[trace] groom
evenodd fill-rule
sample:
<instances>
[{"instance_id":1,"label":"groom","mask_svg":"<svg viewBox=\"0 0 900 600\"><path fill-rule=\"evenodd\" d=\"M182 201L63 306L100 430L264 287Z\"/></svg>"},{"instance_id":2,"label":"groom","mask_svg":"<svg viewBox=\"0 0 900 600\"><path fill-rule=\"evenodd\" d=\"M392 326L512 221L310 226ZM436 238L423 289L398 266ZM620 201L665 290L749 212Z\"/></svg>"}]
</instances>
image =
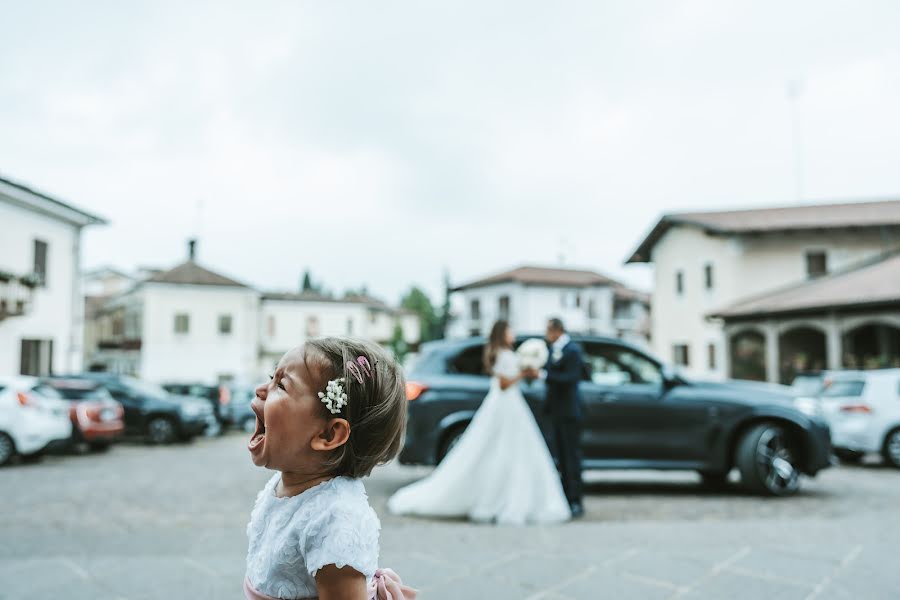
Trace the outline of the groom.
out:
<instances>
[{"instance_id":1,"label":"groom","mask_svg":"<svg viewBox=\"0 0 900 600\"><path fill-rule=\"evenodd\" d=\"M584 372L584 366L581 348L570 339L561 320L554 317L548 321L546 333L550 354L546 367L546 391L545 412L549 417L551 428L552 451L556 457L564 491L570 505L573 519L583 516L580 436L583 416L581 395L578 387Z\"/></svg>"}]
</instances>

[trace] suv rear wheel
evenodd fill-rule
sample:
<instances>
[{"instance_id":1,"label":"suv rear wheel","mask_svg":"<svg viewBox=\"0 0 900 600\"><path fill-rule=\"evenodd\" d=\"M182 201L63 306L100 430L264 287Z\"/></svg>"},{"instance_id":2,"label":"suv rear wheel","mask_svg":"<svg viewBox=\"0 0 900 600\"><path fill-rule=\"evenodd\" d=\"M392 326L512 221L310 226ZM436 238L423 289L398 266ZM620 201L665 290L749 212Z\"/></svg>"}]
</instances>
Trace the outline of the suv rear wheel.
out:
<instances>
[{"instance_id":1,"label":"suv rear wheel","mask_svg":"<svg viewBox=\"0 0 900 600\"><path fill-rule=\"evenodd\" d=\"M798 456L796 450L795 443L790 434L783 426L772 423L764 423L753 427L744 434L738 446L735 458L740 471L743 484L752 492L772 496L788 496L794 494L799 488L800 472L797 465Z\"/></svg>"},{"instance_id":2,"label":"suv rear wheel","mask_svg":"<svg viewBox=\"0 0 900 600\"><path fill-rule=\"evenodd\" d=\"M446 456L458 443L465 431L467 425L458 425L451 429L445 436L440 448L438 459L438 463L442 462Z\"/></svg>"}]
</instances>

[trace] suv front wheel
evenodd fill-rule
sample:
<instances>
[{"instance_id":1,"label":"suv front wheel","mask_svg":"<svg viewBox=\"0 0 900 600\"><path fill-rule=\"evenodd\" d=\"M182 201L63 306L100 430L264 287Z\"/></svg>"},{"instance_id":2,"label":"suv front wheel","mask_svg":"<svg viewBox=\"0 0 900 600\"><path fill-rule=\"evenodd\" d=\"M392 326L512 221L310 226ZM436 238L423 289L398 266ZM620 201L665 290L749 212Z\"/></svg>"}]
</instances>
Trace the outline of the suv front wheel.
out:
<instances>
[{"instance_id":1,"label":"suv front wheel","mask_svg":"<svg viewBox=\"0 0 900 600\"><path fill-rule=\"evenodd\" d=\"M741 474L742 483L752 492L771 496L788 496L794 494L799 488L800 472L797 465L798 456L795 443L789 432L779 425L772 423L764 423L753 427L744 434L738 445L735 459Z\"/></svg>"}]
</instances>

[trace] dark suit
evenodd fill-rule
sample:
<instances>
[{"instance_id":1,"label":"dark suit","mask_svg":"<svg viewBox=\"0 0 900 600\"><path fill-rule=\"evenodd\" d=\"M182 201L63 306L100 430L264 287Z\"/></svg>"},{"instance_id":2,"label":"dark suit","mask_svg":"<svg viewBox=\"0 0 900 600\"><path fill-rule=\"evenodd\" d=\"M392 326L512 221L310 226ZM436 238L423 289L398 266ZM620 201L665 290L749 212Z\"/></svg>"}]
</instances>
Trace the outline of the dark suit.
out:
<instances>
[{"instance_id":1,"label":"dark suit","mask_svg":"<svg viewBox=\"0 0 900 600\"><path fill-rule=\"evenodd\" d=\"M551 449L556 457L564 491L570 504L582 503L581 452L580 444L581 426L583 418L582 400L579 387L584 371L584 363L581 348L575 343L570 341L563 348L558 360L554 360L552 345L550 349L550 357L546 366L546 393L545 412L549 418L551 445Z\"/></svg>"}]
</instances>

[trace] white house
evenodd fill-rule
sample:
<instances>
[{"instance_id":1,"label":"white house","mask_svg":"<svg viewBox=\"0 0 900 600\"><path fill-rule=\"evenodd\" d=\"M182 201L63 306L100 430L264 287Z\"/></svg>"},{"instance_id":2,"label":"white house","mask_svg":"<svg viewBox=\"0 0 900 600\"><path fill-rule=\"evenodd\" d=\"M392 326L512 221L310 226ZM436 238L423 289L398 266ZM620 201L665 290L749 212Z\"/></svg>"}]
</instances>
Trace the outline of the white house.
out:
<instances>
[{"instance_id":1,"label":"white house","mask_svg":"<svg viewBox=\"0 0 900 600\"><path fill-rule=\"evenodd\" d=\"M260 310L261 319L260 344L260 372L269 371L285 352L312 337L325 336L354 336L384 344L391 342L398 328L404 342L410 346L417 345L421 336L419 319L416 313L391 308L379 300L366 296L348 296L339 299L310 292L298 293L271 292L262 294Z\"/></svg>"},{"instance_id":2,"label":"white house","mask_svg":"<svg viewBox=\"0 0 900 600\"><path fill-rule=\"evenodd\" d=\"M0 178L0 222L4 228L0 239L0 374L44 375L55 372L81 370L82 353L83 301L79 280L82 229L89 225L107 223L103 219L7 179Z\"/></svg>"},{"instance_id":3,"label":"white house","mask_svg":"<svg viewBox=\"0 0 900 600\"><path fill-rule=\"evenodd\" d=\"M129 276L109 269L98 270L89 275L86 285L98 295L87 296L88 313L92 316L87 329L87 368L136 375L157 382L195 382L254 381L270 372L284 352L315 336L350 335L382 343L390 343L398 327L406 344L417 345L420 336L418 316L413 313L392 309L378 300L365 296L348 296L340 299L309 293L262 293L249 286L201 266L195 260L195 241L190 241L188 261L168 271L146 270L147 278L137 277L129 286Z\"/></svg>"},{"instance_id":4,"label":"white house","mask_svg":"<svg viewBox=\"0 0 900 600\"><path fill-rule=\"evenodd\" d=\"M448 335L455 338L488 334L493 323L499 319L507 320L518 333L539 333L544 331L548 318L560 317L569 331L619 337L638 344L647 344L649 300L646 294L633 290L614 280L590 270L524 266L479 279L456 287L450 290L458 297L454 299L463 309L453 318Z\"/></svg>"},{"instance_id":5,"label":"white house","mask_svg":"<svg viewBox=\"0 0 900 600\"><path fill-rule=\"evenodd\" d=\"M87 368L136 375L157 382L180 381L217 382L254 379L257 375L259 293L247 285L200 266L195 259L195 248L192 240L187 261L167 271L160 272L138 282L128 291L104 299L91 324L90 338L94 343L87 360Z\"/></svg>"},{"instance_id":6,"label":"white house","mask_svg":"<svg viewBox=\"0 0 900 600\"><path fill-rule=\"evenodd\" d=\"M739 316L728 308L773 294L810 280L849 269L900 247L900 200L716 212L679 213L662 217L627 262L655 264L652 323L654 351L696 376L717 379L732 377L789 381L793 370L790 366L797 334L806 335L797 321L779 321L776 311L769 313L760 327L766 330L763 341L746 338L738 328L723 329L723 316L738 320ZM842 362L834 346L830 356L805 354L802 364L807 368L840 367ZM847 327L865 324L849 323L833 326L832 337L854 333ZM768 345L768 354L759 348L759 344Z\"/></svg>"}]
</instances>

